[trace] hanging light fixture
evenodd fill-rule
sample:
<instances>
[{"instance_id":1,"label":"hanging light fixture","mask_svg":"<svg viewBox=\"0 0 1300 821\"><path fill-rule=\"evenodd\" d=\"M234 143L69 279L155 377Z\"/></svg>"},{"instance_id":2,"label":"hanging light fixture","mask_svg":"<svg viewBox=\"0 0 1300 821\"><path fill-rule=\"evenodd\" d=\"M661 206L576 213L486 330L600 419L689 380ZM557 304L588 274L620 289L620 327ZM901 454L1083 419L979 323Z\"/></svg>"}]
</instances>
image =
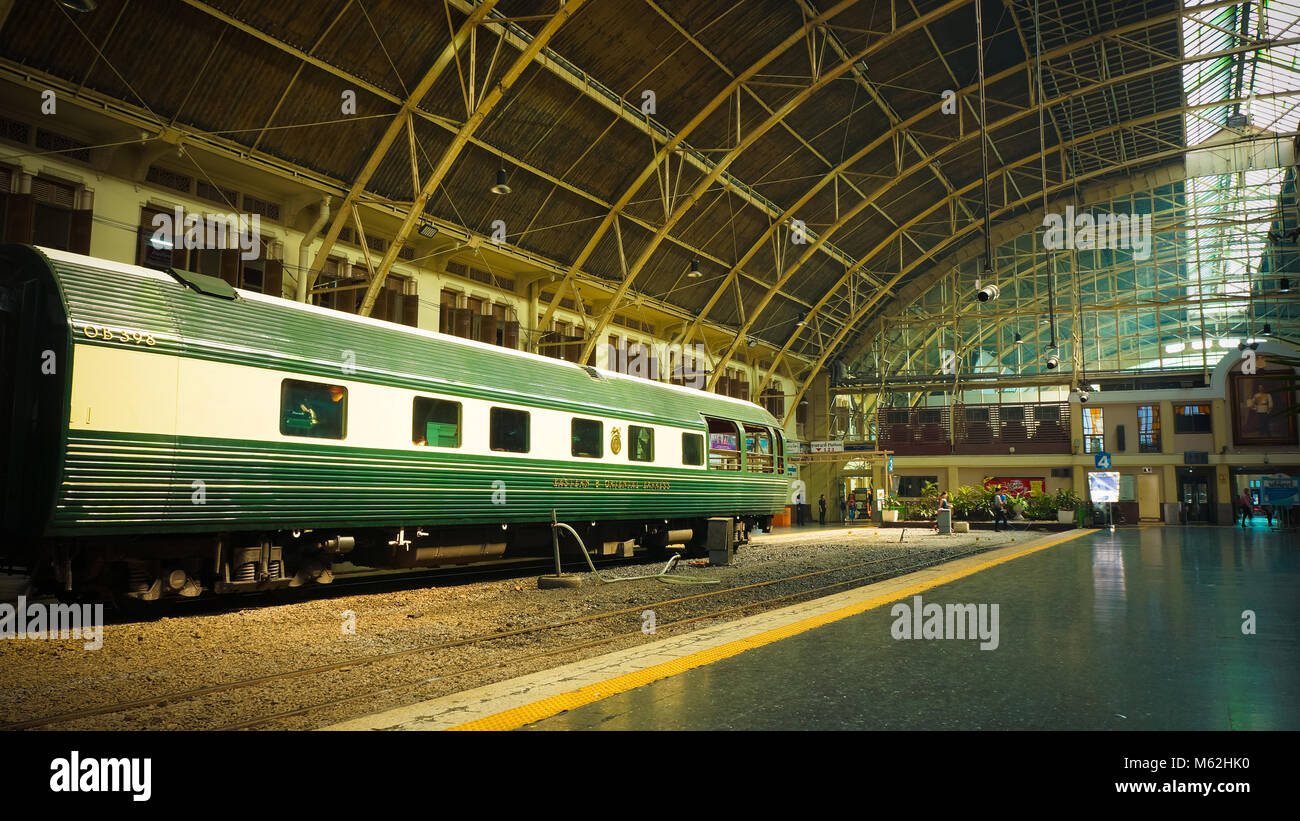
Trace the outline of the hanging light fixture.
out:
<instances>
[{"instance_id":1,"label":"hanging light fixture","mask_svg":"<svg viewBox=\"0 0 1300 821\"><path fill-rule=\"evenodd\" d=\"M496 184L490 188L492 193L499 195L509 194L512 190L508 184L507 170L503 167L498 169L496 177Z\"/></svg>"},{"instance_id":2,"label":"hanging light fixture","mask_svg":"<svg viewBox=\"0 0 1300 821\"><path fill-rule=\"evenodd\" d=\"M1267 335L1271 333L1272 331L1271 327L1271 323L1266 322L1262 328L1262 334Z\"/></svg>"},{"instance_id":3,"label":"hanging light fixture","mask_svg":"<svg viewBox=\"0 0 1300 821\"><path fill-rule=\"evenodd\" d=\"M1284 277L1279 280L1279 293L1288 293L1290 289L1290 279Z\"/></svg>"},{"instance_id":4,"label":"hanging light fixture","mask_svg":"<svg viewBox=\"0 0 1300 821\"><path fill-rule=\"evenodd\" d=\"M1015 344L1020 345L1024 344L1024 340L1020 332L1017 331L1015 334L1014 341Z\"/></svg>"},{"instance_id":5,"label":"hanging light fixture","mask_svg":"<svg viewBox=\"0 0 1300 821\"><path fill-rule=\"evenodd\" d=\"M698 258L693 258L690 263L689 273L687 274L688 278L700 278L702 275L700 268L700 263Z\"/></svg>"}]
</instances>

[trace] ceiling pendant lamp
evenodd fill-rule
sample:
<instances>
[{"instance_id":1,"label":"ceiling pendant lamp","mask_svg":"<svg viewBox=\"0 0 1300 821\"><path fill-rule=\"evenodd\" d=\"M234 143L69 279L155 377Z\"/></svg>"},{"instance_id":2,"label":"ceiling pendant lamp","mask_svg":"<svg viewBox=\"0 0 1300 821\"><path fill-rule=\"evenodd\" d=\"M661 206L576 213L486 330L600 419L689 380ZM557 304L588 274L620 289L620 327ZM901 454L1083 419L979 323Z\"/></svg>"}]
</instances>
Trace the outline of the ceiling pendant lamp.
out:
<instances>
[{"instance_id":1,"label":"ceiling pendant lamp","mask_svg":"<svg viewBox=\"0 0 1300 821\"><path fill-rule=\"evenodd\" d=\"M499 195L509 194L512 190L508 184L507 170L503 167L498 169L496 177L496 184L490 188L492 193Z\"/></svg>"}]
</instances>

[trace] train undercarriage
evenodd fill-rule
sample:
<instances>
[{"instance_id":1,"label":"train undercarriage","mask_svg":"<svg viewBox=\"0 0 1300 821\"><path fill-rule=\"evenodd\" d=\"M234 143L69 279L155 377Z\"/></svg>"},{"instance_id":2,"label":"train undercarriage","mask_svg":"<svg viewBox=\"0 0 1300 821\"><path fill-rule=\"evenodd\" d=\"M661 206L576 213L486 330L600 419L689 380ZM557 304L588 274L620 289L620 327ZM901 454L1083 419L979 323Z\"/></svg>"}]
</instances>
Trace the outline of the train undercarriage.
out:
<instances>
[{"instance_id":1,"label":"train undercarriage","mask_svg":"<svg viewBox=\"0 0 1300 821\"><path fill-rule=\"evenodd\" d=\"M572 536L546 522L479 526L375 528L286 531L243 531L197 535L92 537L42 540L24 564L30 571L32 592L53 594L70 601L110 601L123 608L138 608L147 603L209 595L226 595L330 584L339 568L410 569L462 565L506 559L552 556L556 537L563 562L581 560L581 553ZM649 522L568 522L593 557L630 557L638 552L657 560L674 548L689 556L705 555L706 519L662 519ZM733 547L746 544L754 527L769 528L771 516L732 517Z\"/></svg>"}]
</instances>

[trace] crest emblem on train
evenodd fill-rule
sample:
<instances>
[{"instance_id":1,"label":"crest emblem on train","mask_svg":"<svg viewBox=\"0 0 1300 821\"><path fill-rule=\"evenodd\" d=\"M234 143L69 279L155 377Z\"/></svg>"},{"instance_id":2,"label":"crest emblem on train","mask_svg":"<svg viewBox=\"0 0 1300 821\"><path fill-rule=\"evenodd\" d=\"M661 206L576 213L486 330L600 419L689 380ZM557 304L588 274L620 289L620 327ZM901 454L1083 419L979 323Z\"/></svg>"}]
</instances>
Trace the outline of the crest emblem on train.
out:
<instances>
[{"instance_id":1,"label":"crest emblem on train","mask_svg":"<svg viewBox=\"0 0 1300 821\"><path fill-rule=\"evenodd\" d=\"M615 426L611 430L610 445L610 449L613 454L618 455L621 449L621 437L619 428Z\"/></svg>"}]
</instances>

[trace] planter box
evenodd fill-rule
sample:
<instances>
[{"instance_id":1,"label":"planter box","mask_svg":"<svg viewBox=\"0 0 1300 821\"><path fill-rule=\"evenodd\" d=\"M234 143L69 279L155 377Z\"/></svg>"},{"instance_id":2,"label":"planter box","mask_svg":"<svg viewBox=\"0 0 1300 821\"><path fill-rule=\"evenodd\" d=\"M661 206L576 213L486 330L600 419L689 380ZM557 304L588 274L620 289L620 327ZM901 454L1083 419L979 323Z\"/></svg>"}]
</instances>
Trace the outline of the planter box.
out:
<instances>
[{"instance_id":1,"label":"planter box","mask_svg":"<svg viewBox=\"0 0 1300 821\"><path fill-rule=\"evenodd\" d=\"M882 522L894 522L898 521L899 515L899 511L895 509L885 509L881 511Z\"/></svg>"},{"instance_id":2,"label":"planter box","mask_svg":"<svg viewBox=\"0 0 1300 821\"><path fill-rule=\"evenodd\" d=\"M1057 512L1058 522L1062 524L1072 524L1075 519L1075 510L1058 510Z\"/></svg>"}]
</instances>

